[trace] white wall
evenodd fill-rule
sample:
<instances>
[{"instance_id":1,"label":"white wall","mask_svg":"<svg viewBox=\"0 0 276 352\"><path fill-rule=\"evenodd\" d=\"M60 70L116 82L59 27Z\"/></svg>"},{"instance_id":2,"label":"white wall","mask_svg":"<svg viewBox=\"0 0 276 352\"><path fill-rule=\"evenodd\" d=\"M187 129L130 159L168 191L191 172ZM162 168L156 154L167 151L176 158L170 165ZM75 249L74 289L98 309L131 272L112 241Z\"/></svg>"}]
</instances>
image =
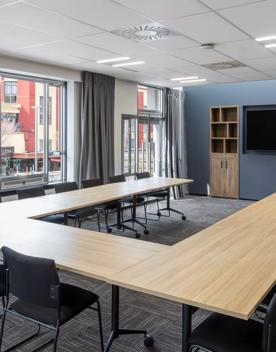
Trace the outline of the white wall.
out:
<instances>
[{"instance_id":1,"label":"white wall","mask_svg":"<svg viewBox=\"0 0 276 352\"><path fill-rule=\"evenodd\" d=\"M56 79L64 80L81 81L81 72L76 70L37 62L22 59L3 55L0 55L0 71L4 72L5 71L24 74L27 75L31 75Z\"/></svg>"},{"instance_id":2,"label":"white wall","mask_svg":"<svg viewBox=\"0 0 276 352\"><path fill-rule=\"evenodd\" d=\"M122 125L121 121L121 114L128 114L137 115L137 83L133 82L124 81L116 79L115 84L115 111L114 132L115 136L114 137L115 146L114 150L115 160L115 174L121 174L121 129Z\"/></svg>"}]
</instances>

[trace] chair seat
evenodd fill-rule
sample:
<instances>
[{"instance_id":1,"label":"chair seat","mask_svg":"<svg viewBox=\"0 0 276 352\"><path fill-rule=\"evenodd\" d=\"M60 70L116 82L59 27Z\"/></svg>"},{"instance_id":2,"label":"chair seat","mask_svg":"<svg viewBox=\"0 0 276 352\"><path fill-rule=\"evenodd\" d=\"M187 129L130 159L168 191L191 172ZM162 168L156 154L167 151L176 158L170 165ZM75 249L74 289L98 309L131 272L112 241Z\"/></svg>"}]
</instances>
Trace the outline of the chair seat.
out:
<instances>
[{"instance_id":1,"label":"chair seat","mask_svg":"<svg viewBox=\"0 0 276 352\"><path fill-rule=\"evenodd\" d=\"M93 215L97 214L98 210L94 208L96 207L84 207L86 208L77 209L68 213L68 217L71 218L86 218Z\"/></svg>"},{"instance_id":2,"label":"chair seat","mask_svg":"<svg viewBox=\"0 0 276 352\"><path fill-rule=\"evenodd\" d=\"M149 196L151 197L164 198L168 196L168 192L163 190L159 191L153 192L149 192L148 195Z\"/></svg>"},{"instance_id":3,"label":"chair seat","mask_svg":"<svg viewBox=\"0 0 276 352\"><path fill-rule=\"evenodd\" d=\"M112 210L116 209L120 206L120 202L118 201L110 201L112 202L103 203L105 204L96 205L97 208L101 210Z\"/></svg>"},{"instance_id":4,"label":"chair seat","mask_svg":"<svg viewBox=\"0 0 276 352\"><path fill-rule=\"evenodd\" d=\"M78 314L99 300L99 296L91 292L81 288L67 284L61 283L61 300L60 321L60 325L65 323ZM11 304L10 309L29 318L42 322L49 325L56 325L57 321L57 315L56 317L57 310L54 308L47 308L27 303L27 302L18 299L13 303Z\"/></svg>"},{"instance_id":5,"label":"chair seat","mask_svg":"<svg viewBox=\"0 0 276 352\"><path fill-rule=\"evenodd\" d=\"M64 215L62 214L53 214L55 215L51 215L40 218L40 220L47 222L49 222L59 224L63 224L64 222Z\"/></svg>"},{"instance_id":6,"label":"chair seat","mask_svg":"<svg viewBox=\"0 0 276 352\"><path fill-rule=\"evenodd\" d=\"M120 201L123 203L133 204L133 198L131 197L127 198L124 198ZM145 198L140 196L137 196L136 198L136 202L137 204L141 203L145 201Z\"/></svg>"},{"instance_id":7,"label":"chair seat","mask_svg":"<svg viewBox=\"0 0 276 352\"><path fill-rule=\"evenodd\" d=\"M262 329L263 327L262 323L252 320L246 321L239 319L214 313L195 329L191 335L189 340L190 344L204 348L213 352L262 352L261 346L262 336Z\"/></svg>"}]
</instances>

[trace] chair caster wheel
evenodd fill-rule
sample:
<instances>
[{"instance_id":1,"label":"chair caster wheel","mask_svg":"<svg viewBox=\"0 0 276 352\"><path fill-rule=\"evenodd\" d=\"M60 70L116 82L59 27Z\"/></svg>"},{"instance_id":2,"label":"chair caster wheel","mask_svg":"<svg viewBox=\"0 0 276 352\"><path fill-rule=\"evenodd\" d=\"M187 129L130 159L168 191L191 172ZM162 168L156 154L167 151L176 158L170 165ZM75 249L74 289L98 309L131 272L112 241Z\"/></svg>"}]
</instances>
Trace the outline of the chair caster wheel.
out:
<instances>
[{"instance_id":1,"label":"chair caster wheel","mask_svg":"<svg viewBox=\"0 0 276 352\"><path fill-rule=\"evenodd\" d=\"M141 236L139 233L136 233L135 236L138 240Z\"/></svg>"},{"instance_id":2,"label":"chair caster wheel","mask_svg":"<svg viewBox=\"0 0 276 352\"><path fill-rule=\"evenodd\" d=\"M152 347L154 344L154 340L152 336L148 335L146 335L144 339L144 345L147 347Z\"/></svg>"},{"instance_id":3,"label":"chair caster wheel","mask_svg":"<svg viewBox=\"0 0 276 352\"><path fill-rule=\"evenodd\" d=\"M107 231L108 233L112 233L112 229L110 228L108 228Z\"/></svg>"},{"instance_id":4,"label":"chair caster wheel","mask_svg":"<svg viewBox=\"0 0 276 352\"><path fill-rule=\"evenodd\" d=\"M184 220L186 220L186 216L184 215L182 215L182 220L186 221Z\"/></svg>"},{"instance_id":5,"label":"chair caster wheel","mask_svg":"<svg viewBox=\"0 0 276 352\"><path fill-rule=\"evenodd\" d=\"M162 213L161 215L161 212L157 212L157 216L160 217L161 217Z\"/></svg>"},{"instance_id":6,"label":"chair caster wheel","mask_svg":"<svg viewBox=\"0 0 276 352\"><path fill-rule=\"evenodd\" d=\"M145 235L148 235L149 234L149 230L145 229L144 232Z\"/></svg>"}]
</instances>

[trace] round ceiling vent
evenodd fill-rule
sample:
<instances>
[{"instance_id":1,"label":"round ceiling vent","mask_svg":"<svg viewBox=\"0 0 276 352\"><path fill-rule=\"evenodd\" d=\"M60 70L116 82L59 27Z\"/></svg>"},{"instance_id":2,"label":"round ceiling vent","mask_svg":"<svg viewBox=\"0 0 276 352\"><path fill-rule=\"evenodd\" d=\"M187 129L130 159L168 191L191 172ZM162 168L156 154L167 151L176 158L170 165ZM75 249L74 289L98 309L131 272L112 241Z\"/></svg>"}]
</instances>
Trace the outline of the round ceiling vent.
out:
<instances>
[{"instance_id":1,"label":"round ceiling vent","mask_svg":"<svg viewBox=\"0 0 276 352\"><path fill-rule=\"evenodd\" d=\"M153 24L149 25L141 25L130 28L127 29L122 32L122 35L127 38L130 39L137 41L149 41L158 40L162 39L166 37L170 34L170 30L167 28L161 25L157 24Z\"/></svg>"}]
</instances>

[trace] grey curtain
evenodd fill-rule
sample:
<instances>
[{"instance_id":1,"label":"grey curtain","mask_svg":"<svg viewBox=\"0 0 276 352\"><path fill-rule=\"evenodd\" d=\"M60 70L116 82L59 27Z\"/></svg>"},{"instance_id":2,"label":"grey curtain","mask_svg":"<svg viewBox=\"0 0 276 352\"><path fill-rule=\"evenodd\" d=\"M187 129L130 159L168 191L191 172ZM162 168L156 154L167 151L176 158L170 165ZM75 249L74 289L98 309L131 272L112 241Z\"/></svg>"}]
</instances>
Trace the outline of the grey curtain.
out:
<instances>
[{"instance_id":1,"label":"grey curtain","mask_svg":"<svg viewBox=\"0 0 276 352\"><path fill-rule=\"evenodd\" d=\"M184 109L185 99L185 93L181 90L166 88L165 91L165 115L166 119L165 126L166 133L165 156L165 177L187 178L187 158L186 135ZM187 186L181 186L173 188L173 195L175 199L182 198L187 192Z\"/></svg>"},{"instance_id":2,"label":"grey curtain","mask_svg":"<svg viewBox=\"0 0 276 352\"><path fill-rule=\"evenodd\" d=\"M81 123L81 145L80 168L80 180L91 178L101 178L104 182L108 182L108 177L114 174L114 102L115 78L97 73L86 72L82 72L82 100Z\"/></svg>"}]
</instances>

